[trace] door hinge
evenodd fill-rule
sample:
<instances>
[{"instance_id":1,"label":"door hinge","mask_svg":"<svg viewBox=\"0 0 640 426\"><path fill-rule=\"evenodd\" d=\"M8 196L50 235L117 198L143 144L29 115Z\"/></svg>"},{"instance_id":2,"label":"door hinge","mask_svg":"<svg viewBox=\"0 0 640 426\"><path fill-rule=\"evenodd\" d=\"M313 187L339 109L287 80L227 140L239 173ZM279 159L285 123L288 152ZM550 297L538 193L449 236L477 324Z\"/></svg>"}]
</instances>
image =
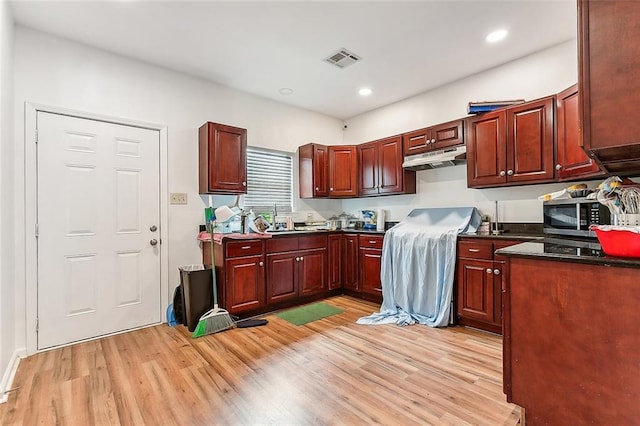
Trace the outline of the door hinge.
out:
<instances>
[{"instance_id":1,"label":"door hinge","mask_svg":"<svg viewBox=\"0 0 640 426\"><path fill-rule=\"evenodd\" d=\"M37 318L36 321L36 333L40 332L39 331L39 318Z\"/></svg>"},{"instance_id":2,"label":"door hinge","mask_svg":"<svg viewBox=\"0 0 640 426\"><path fill-rule=\"evenodd\" d=\"M38 238L39 236L39 225L37 222L35 225L35 237Z\"/></svg>"}]
</instances>

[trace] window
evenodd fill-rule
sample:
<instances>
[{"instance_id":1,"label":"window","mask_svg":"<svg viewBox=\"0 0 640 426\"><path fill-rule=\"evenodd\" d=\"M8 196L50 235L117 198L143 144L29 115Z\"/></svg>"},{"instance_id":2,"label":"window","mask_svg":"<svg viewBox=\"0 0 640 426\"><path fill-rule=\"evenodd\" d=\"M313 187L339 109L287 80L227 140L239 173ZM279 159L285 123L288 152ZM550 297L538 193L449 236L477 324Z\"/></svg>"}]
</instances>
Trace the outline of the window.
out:
<instances>
[{"instance_id":1,"label":"window","mask_svg":"<svg viewBox=\"0 0 640 426\"><path fill-rule=\"evenodd\" d=\"M258 148L247 147L247 193L244 199L244 208L247 212L250 208L256 213L273 211L275 202L278 213L288 213L292 212L293 199L292 194L293 182L293 155L288 153L280 152Z\"/></svg>"}]
</instances>

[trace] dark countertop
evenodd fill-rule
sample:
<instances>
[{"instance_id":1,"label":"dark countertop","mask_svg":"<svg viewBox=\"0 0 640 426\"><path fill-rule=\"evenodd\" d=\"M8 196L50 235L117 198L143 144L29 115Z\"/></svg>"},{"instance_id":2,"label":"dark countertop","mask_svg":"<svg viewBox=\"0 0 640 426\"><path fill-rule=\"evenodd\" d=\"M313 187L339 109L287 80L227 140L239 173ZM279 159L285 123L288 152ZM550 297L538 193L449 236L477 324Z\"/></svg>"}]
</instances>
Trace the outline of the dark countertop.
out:
<instances>
[{"instance_id":1,"label":"dark countertop","mask_svg":"<svg viewBox=\"0 0 640 426\"><path fill-rule=\"evenodd\" d=\"M601 245L597 241L590 241L555 238L546 238L538 241L522 243L497 250L496 253L507 257L533 258L565 262L592 264L607 266L629 267L634 268L640 268L640 258L628 258L608 256L601 249Z\"/></svg>"},{"instance_id":2,"label":"dark countertop","mask_svg":"<svg viewBox=\"0 0 640 426\"><path fill-rule=\"evenodd\" d=\"M478 234L459 234L459 238L480 239L512 240L533 241L541 240L545 237L543 235L533 234L525 234L505 233L497 235L485 234L486 235Z\"/></svg>"}]
</instances>

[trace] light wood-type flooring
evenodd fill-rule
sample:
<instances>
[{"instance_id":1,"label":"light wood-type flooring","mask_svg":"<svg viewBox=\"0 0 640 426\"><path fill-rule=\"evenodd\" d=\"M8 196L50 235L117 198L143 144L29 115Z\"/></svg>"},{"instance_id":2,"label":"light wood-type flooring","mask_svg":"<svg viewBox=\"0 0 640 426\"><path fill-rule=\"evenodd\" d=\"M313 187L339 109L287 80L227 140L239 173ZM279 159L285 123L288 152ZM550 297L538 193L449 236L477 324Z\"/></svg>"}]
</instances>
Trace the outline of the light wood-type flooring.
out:
<instances>
[{"instance_id":1,"label":"light wood-type flooring","mask_svg":"<svg viewBox=\"0 0 640 426\"><path fill-rule=\"evenodd\" d=\"M295 326L273 315L266 315L268 326L230 330L193 340L184 326L172 328L165 324L40 353L21 361L14 383L19 389L10 394L8 402L0 406L0 424L125 425L230 425L250 424L291 425L327 424L444 425L516 425L519 417L519 408L506 402L501 388L501 337L459 327L435 329L424 326L358 325L355 320L378 310L379 306L341 295L325 302L344 309L343 313L301 326Z\"/></svg>"}]
</instances>

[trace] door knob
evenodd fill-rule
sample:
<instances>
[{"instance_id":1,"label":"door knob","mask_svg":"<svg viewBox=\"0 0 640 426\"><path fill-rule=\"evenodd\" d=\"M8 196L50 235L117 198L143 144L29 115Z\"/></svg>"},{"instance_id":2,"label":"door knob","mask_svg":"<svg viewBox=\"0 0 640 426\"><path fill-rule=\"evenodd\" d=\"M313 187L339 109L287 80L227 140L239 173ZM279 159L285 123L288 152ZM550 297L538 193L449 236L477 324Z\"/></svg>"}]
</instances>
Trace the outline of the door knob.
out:
<instances>
[{"instance_id":1,"label":"door knob","mask_svg":"<svg viewBox=\"0 0 640 426\"><path fill-rule=\"evenodd\" d=\"M555 167L556 170L560 170L562 169L562 165L561 164L557 164Z\"/></svg>"},{"instance_id":2,"label":"door knob","mask_svg":"<svg viewBox=\"0 0 640 426\"><path fill-rule=\"evenodd\" d=\"M512 176L514 173L514 171L510 169L507 171L507 175Z\"/></svg>"},{"instance_id":3,"label":"door knob","mask_svg":"<svg viewBox=\"0 0 640 426\"><path fill-rule=\"evenodd\" d=\"M262 261L260 261L259 264L260 267L264 266L264 262Z\"/></svg>"},{"instance_id":4,"label":"door knob","mask_svg":"<svg viewBox=\"0 0 640 426\"><path fill-rule=\"evenodd\" d=\"M487 268L486 271L487 274L492 274L493 272L491 268Z\"/></svg>"},{"instance_id":5,"label":"door knob","mask_svg":"<svg viewBox=\"0 0 640 426\"><path fill-rule=\"evenodd\" d=\"M501 170L499 174L502 178L503 177L507 174L506 173L503 169L502 172Z\"/></svg>"},{"instance_id":6,"label":"door knob","mask_svg":"<svg viewBox=\"0 0 640 426\"><path fill-rule=\"evenodd\" d=\"M500 273L501 273L499 269L494 269L493 272L494 275L500 275Z\"/></svg>"},{"instance_id":7,"label":"door knob","mask_svg":"<svg viewBox=\"0 0 640 426\"><path fill-rule=\"evenodd\" d=\"M154 225L153 225L149 228L151 232L153 232L157 231L157 227Z\"/></svg>"},{"instance_id":8,"label":"door knob","mask_svg":"<svg viewBox=\"0 0 640 426\"><path fill-rule=\"evenodd\" d=\"M158 243L157 239L151 239L150 241L150 245L153 246L157 245Z\"/></svg>"}]
</instances>

